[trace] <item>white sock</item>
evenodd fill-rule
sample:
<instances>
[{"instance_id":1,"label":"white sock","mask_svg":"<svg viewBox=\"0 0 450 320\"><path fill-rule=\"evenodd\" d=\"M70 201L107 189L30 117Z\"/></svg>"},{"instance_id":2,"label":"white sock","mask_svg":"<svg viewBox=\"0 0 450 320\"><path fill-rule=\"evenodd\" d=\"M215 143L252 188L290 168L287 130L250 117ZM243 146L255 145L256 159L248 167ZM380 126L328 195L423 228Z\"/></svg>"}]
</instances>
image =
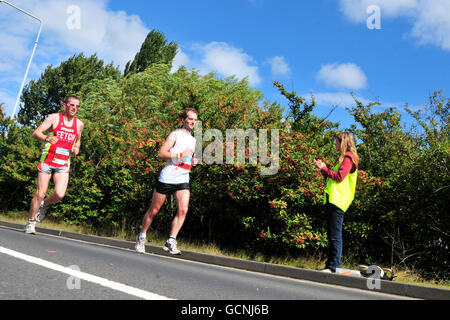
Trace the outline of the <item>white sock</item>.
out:
<instances>
[{"instance_id":1,"label":"white sock","mask_svg":"<svg viewBox=\"0 0 450 320\"><path fill-rule=\"evenodd\" d=\"M139 234L139 238L142 239L146 239L146 233L144 233L140 232Z\"/></svg>"}]
</instances>

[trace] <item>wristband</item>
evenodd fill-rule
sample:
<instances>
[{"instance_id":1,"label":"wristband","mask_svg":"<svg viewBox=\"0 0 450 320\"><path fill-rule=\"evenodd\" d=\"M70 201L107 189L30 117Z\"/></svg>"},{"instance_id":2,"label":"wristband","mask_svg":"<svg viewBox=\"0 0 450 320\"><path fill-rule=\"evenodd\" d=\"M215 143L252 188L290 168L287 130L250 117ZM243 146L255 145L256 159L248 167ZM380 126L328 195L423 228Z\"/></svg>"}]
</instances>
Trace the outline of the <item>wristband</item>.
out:
<instances>
[{"instance_id":1,"label":"wristband","mask_svg":"<svg viewBox=\"0 0 450 320\"><path fill-rule=\"evenodd\" d=\"M183 157L183 154L181 153L177 153L176 155L176 159L179 160Z\"/></svg>"}]
</instances>

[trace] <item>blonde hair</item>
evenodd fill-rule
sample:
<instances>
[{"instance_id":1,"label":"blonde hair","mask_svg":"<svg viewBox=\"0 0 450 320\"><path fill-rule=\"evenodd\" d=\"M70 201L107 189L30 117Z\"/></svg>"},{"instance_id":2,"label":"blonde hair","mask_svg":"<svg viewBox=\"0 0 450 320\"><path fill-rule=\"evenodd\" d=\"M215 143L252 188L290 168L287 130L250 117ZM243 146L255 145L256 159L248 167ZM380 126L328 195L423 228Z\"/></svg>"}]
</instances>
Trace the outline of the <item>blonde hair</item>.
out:
<instances>
[{"instance_id":1,"label":"blonde hair","mask_svg":"<svg viewBox=\"0 0 450 320\"><path fill-rule=\"evenodd\" d=\"M337 135L336 135L335 139L339 141L340 143L340 149L339 164L340 162L341 164L345 157L346 152L350 152L353 154L354 160L358 163L359 163L359 159L356 148L355 141L353 137L350 133L346 132L342 132Z\"/></svg>"}]
</instances>

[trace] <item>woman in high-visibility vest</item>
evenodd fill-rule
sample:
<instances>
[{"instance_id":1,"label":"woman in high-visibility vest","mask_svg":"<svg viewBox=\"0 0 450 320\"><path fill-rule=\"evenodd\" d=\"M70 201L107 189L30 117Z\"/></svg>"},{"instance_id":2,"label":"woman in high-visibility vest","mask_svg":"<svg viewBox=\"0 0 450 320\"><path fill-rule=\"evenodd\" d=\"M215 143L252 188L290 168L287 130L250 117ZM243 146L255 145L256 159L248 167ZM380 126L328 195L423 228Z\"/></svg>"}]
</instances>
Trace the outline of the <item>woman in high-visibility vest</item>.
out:
<instances>
[{"instance_id":1,"label":"woman in high-visibility vest","mask_svg":"<svg viewBox=\"0 0 450 320\"><path fill-rule=\"evenodd\" d=\"M328 258L325 268L321 271L326 272L336 273L336 268L340 268L341 263L342 245L342 228L344 215L354 198L356 186L359 158L357 154L355 143L353 136L349 132L344 132L338 134L335 138L335 145L340 154L338 162L335 166L330 169L320 160L316 159L314 161L315 166L320 169L327 182L324 194L325 211L327 218L327 231L329 246Z\"/></svg>"}]
</instances>

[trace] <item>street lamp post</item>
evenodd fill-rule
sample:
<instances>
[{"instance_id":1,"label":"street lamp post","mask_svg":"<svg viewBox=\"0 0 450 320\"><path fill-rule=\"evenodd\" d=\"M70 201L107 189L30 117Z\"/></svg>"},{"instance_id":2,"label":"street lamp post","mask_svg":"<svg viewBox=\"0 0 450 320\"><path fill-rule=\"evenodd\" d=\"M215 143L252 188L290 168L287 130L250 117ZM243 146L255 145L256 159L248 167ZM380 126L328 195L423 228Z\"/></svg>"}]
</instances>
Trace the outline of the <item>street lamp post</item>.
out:
<instances>
[{"instance_id":1,"label":"street lamp post","mask_svg":"<svg viewBox=\"0 0 450 320\"><path fill-rule=\"evenodd\" d=\"M40 35L42 28L42 21L38 18L31 14L4 0L0 0L0 3L4 3L14 8L39 21L40 25L38 34L36 39L34 45L25 73L24 77L21 84L13 110L11 117L11 119L15 119L14 118L16 111L24 85L27 77L28 72L30 68L33 57L37 46Z\"/></svg>"}]
</instances>

